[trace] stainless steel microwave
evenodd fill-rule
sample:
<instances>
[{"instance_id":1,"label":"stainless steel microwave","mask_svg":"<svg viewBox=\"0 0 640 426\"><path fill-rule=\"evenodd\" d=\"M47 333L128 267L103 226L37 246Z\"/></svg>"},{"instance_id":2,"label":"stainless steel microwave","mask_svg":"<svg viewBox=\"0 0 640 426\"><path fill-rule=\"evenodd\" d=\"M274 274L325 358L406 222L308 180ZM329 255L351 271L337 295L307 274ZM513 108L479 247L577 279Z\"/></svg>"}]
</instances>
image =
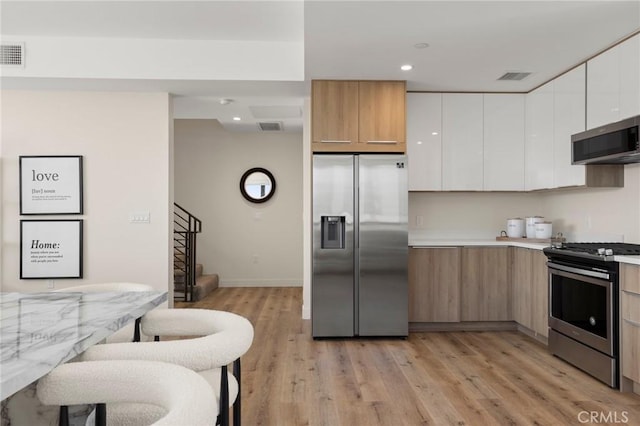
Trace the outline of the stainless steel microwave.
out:
<instances>
[{"instance_id":1,"label":"stainless steel microwave","mask_svg":"<svg viewBox=\"0 0 640 426\"><path fill-rule=\"evenodd\" d=\"M572 164L615 164L636 163L640 162L640 145L639 138L640 116L636 116L621 121L592 129L571 136L572 150Z\"/></svg>"}]
</instances>

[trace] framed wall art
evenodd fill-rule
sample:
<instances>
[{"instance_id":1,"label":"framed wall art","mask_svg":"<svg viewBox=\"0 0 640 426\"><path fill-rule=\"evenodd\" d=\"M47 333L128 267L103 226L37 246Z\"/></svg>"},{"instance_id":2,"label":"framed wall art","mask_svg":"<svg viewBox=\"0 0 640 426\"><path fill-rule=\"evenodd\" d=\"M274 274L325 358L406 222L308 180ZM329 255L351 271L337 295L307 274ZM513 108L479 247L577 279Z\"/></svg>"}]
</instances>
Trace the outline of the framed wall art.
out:
<instances>
[{"instance_id":1,"label":"framed wall art","mask_svg":"<svg viewBox=\"0 0 640 426\"><path fill-rule=\"evenodd\" d=\"M20 215L69 214L83 214L83 156L19 156L20 180Z\"/></svg>"},{"instance_id":2,"label":"framed wall art","mask_svg":"<svg viewBox=\"0 0 640 426\"><path fill-rule=\"evenodd\" d=\"M62 279L83 278L83 220L67 219L59 220L20 220L20 279Z\"/></svg>"}]
</instances>

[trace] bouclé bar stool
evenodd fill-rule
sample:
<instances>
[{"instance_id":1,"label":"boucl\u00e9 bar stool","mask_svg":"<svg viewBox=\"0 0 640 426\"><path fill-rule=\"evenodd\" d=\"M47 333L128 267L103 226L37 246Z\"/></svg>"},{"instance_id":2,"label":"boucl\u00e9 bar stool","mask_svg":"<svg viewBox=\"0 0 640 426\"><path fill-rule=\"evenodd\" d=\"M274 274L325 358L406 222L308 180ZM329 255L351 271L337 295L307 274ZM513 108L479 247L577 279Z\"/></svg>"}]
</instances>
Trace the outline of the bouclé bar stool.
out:
<instances>
[{"instance_id":1,"label":"boucl\u00e9 bar stool","mask_svg":"<svg viewBox=\"0 0 640 426\"><path fill-rule=\"evenodd\" d=\"M218 408L212 401L216 398L209 384L201 376L186 368L172 364L150 361L129 361L112 360L106 361L72 362L60 365L37 383L37 396L44 405L61 405L59 426L68 425L65 408L70 405L87 404L98 404L95 424L100 426L121 424L117 415L112 418L109 406L115 403L134 403L139 407L153 407L149 410L140 410L135 424L146 425L183 425L198 426L213 425Z\"/></svg>"},{"instance_id":2,"label":"boucl\u00e9 bar stool","mask_svg":"<svg viewBox=\"0 0 640 426\"><path fill-rule=\"evenodd\" d=\"M246 318L230 312L202 309L157 309L146 313L141 322L142 332L149 336L187 337L196 336L205 336L187 339L133 343L118 343L97 345L90 348L82 354L81 360L103 360L114 359L137 360L150 360L174 363L197 372L207 380L216 393L219 409L218 422L223 426L229 425L229 405L234 404L234 426L240 426L240 358L251 346L253 339L253 326ZM227 365L234 363L234 374L227 372Z\"/></svg>"}]
</instances>

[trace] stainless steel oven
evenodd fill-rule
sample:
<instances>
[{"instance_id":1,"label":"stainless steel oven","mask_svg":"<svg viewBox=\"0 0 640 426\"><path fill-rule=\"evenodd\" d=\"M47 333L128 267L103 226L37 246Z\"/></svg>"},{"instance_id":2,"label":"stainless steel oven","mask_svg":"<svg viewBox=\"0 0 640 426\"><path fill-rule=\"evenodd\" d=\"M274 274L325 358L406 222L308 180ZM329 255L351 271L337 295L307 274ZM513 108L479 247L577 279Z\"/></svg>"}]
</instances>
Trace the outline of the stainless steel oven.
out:
<instances>
[{"instance_id":1,"label":"stainless steel oven","mask_svg":"<svg viewBox=\"0 0 640 426\"><path fill-rule=\"evenodd\" d=\"M577 267L558 260L547 262L549 274L549 349L551 353L558 356L614 388L618 388L619 357L618 352L618 300L617 271L613 270L584 265Z\"/></svg>"},{"instance_id":2,"label":"stainless steel oven","mask_svg":"<svg viewBox=\"0 0 640 426\"><path fill-rule=\"evenodd\" d=\"M569 243L562 245L545 248L544 253L548 257L549 295L549 351L614 388L619 388L619 328L618 321L619 303L618 264L615 260L615 255L624 254L640 254L640 245L621 243Z\"/></svg>"},{"instance_id":3,"label":"stainless steel oven","mask_svg":"<svg viewBox=\"0 0 640 426\"><path fill-rule=\"evenodd\" d=\"M548 265L549 277L549 327L590 347L610 356L615 356L615 311L616 293L615 272L602 270L582 269L549 261Z\"/></svg>"}]
</instances>

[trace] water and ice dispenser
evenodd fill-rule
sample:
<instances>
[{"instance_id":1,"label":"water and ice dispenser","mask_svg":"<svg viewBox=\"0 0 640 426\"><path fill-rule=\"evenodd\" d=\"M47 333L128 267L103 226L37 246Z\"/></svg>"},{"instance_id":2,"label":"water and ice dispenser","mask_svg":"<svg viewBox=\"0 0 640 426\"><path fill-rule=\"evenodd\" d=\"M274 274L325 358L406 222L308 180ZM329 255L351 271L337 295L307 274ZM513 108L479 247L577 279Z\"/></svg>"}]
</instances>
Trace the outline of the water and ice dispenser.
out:
<instances>
[{"instance_id":1,"label":"water and ice dispenser","mask_svg":"<svg viewBox=\"0 0 640 426\"><path fill-rule=\"evenodd\" d=\"M321 216L321 230L322 234L321 247L323 249L345 249L345 216Z\"/></svg>"}]
</instances>

